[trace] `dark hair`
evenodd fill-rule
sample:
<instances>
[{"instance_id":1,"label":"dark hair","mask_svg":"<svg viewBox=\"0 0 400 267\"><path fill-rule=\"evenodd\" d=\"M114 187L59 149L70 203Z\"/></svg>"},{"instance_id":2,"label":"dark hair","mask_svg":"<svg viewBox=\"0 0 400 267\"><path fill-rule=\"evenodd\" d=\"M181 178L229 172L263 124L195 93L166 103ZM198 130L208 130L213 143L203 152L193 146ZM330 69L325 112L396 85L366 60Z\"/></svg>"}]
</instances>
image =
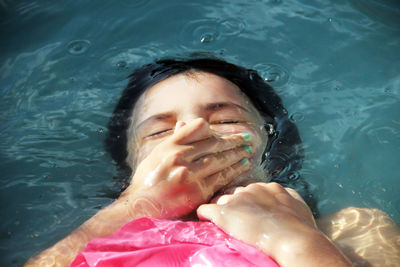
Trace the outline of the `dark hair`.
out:
<instances>
[{"instance_id":1,"label":"dark hair","mask_svg":"<svg viewBox=\"0 0 400 267\"><path fill-rule=\"evenodd\" d=\"M155 84L177 74L193 71L201 71L214 74L224 78L236 84L252 103L266 121L273 124L276 132L266 148L263 157L263 166L272 175L272 180L284 186L292 187L298 191L314 211L316 211L315 202L312 196L309 192L308 185L298 174L303 158L303 152L302 143L296 125L289 120L288 113L284 107L280 98L270 86L260 77L256 71L235 65L219 59L202 58L198 59L178 60L161 60L143 66L137 69L129 76L130 80L123 92L108 124L108 136L105 142L106 149L118 165L120 171L125 172L125 181L132 171L126 161L128 153L127 148L127 131L130 124L130 120L135 104L142 93Z\"/></svg>"}]
</instances>

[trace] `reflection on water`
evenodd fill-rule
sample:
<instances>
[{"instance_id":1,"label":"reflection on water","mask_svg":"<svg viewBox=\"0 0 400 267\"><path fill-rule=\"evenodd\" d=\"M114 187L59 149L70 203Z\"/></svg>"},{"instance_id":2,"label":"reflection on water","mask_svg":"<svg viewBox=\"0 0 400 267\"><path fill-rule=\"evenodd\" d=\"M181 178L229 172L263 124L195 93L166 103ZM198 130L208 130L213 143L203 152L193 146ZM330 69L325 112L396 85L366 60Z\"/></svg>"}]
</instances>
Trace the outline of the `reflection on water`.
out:
<instances>
[{"instance_id":1,"label":"reflection on water","mask_svg":"<svg viewBox=\"0 0 400 267\"><path fill-rule=\"evenodd\" d=\"M318 225L322 231L328 234L332 239L353 262L355 266L386 266L399 266L400 262L400 231L397 227L396 223L381 211L374 209L348 208L340 212L342 213L327 216L318 222ZM362 259L357 254L368 259L368 262ZM382 259L385 259L385 264L382 265Z\"/></svg>"}]
</instances>

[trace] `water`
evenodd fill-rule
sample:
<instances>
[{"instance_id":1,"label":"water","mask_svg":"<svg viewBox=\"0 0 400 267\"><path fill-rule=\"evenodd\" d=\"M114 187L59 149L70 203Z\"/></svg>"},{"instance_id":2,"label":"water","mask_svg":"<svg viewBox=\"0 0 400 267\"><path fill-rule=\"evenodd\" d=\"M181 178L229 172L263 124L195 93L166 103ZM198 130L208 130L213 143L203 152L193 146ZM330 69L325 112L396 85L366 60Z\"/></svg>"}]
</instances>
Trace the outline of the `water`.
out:
<instances>
[{"instance_id":1,"label":"water","mask_svg":"<svg viewBox=\"0 0 400 267\"><path fill-rule=\"evenodd\" d=\"M102 146L108 119L130 72L138 66L164 56L183 55L197 51L211 51L229 61L257 69L282 96L291 117L298 124L306 150L306 159L301 174L310 184L319 200L319 207L323 215L351 205L382 209L399 223L400 219L399 174L400 124L400 6L396 0L339 0L335 1L289 0L195 1L159 1L153 0L113 1L24 1L3 0L0 4L0 154L1 173L0 186L1 210L0 249L2 266L20 266L30 256L49 246L81 224L101 207L113 201L105 196L114 183L115 168Z\"/></svg>"}]
</instances>

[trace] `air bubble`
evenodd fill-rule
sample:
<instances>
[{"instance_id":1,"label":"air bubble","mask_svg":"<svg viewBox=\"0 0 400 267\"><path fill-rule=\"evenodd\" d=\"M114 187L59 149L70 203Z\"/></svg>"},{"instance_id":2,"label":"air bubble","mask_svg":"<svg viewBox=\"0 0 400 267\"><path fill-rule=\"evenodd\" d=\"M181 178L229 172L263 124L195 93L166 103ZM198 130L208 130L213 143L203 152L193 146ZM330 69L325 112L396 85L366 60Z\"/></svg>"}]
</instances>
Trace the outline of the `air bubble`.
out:
<instances>
[{"instance_id":1,"label":"air bubble","mask_svg":"<svg viewBox=\"0 0 400 267\"><path fill-rule=\"evenodd\" d=\"M300 112L293 112L295 113L291 114L289 119L293 122L299 122L304 120L304 115Z\"/></svg>"},{"instance_id":2,"label":"air bubble","mask_svg":"<svg viewBox=\"0 0 400 267\"><path fill-rule=\"evenodd\" d=\"M253 68L258 71L258 72L263 79L267 82L273 86L277 87L282 86L287 83L289 79L289 75L287 71L282 67L278 65L269 63L262 63L255 65Z\"/></svg>"},{"instance_id":3,"label":"air bubble","mask_svg":"<svg viewBox=\"0 0 400 267\"><path fill-rule=\"evenodd\" d=\"M91 43L87 40L74 40L69 43L67 47L68 51L69 54L74 55L80 55L84 54L88 50L91 45Z\"/></svg>"}]
</instances>

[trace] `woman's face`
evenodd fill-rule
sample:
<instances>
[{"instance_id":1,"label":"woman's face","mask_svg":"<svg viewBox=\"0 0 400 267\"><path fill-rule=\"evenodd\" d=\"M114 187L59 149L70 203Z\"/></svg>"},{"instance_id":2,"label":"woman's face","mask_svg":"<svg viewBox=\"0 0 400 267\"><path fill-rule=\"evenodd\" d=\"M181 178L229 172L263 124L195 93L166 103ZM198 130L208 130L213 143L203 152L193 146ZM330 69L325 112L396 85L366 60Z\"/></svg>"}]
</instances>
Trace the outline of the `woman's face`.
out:
<instances>
[{"instance_id":1,"label":"woman's face","mask_svg":"<svg viewBox=\"0 0 400 267\"><path fill-rule=\"evenodd\" d=\"M253 144L259 159L267 143L267 135L263 128L264 121L247 97L240 90L235 84L219 76L203 72L191 72L172 76L156 84L147 90L139 99L134 109L128 139L128 160L132 168L141 162L152 150L158 144L173 133L176 122L182 121L187 123L196 118L202 118L209 122L210 128L218 134L225 135L247 132L253 136Z\"/></svg>"}]
</instances>

